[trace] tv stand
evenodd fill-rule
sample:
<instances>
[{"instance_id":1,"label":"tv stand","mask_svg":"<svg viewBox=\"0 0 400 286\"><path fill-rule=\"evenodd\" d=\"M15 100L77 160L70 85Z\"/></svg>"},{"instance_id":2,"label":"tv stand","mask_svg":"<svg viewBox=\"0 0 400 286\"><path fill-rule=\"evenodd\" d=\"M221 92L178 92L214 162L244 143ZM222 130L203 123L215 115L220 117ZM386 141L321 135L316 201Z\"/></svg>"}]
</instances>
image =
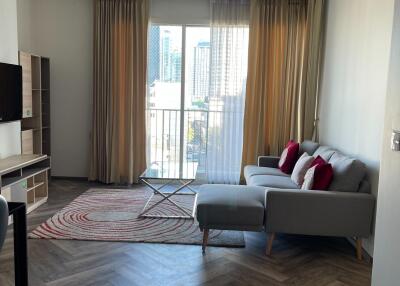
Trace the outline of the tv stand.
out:
<instances>
[{"instance_id":1,"label":"tv stand","mask_svg":"<svg viewBox=\"0 0 400 286\"><path fill-rule=\"evenodd\" d=\"M46 155L39 155L31 154L29 155L23 154L21 155L16 155L0 160L0 194L5 197L8 202L22 202L26 204L27 214L48 201L48 172L51 167L50 157Z\"/></svg>"}]
</instances>

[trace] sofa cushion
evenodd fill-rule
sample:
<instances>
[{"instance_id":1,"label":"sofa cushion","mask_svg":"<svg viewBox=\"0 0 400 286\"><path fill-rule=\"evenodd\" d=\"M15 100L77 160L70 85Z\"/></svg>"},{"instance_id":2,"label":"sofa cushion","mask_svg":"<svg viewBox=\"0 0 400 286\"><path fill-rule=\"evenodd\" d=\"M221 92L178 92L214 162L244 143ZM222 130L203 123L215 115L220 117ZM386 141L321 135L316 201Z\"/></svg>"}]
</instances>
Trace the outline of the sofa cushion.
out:
<instances>
[{"instance_id":1,"label":"sofa cushion","mask_svg":"<svg viewBox=\"0 0 400 286\"><path fill-rule=\"evenodd\" d=\"M319 143L312 141L308 140L304 140L300 145L299 153L300 157L305 151L308 155L313 155L314 153L317 149L319 147Z\"/></svg>"},{"instance_id":2,"label":"sofa cushion","mask_svg":"<svg viewBox=\"0 0 400 286\"><path fill-rule=\"evenodd\" d=\"M354 158L349 157L342 154L338 152L335 152L330 159L329 162L332 165L334 174L333 179L330 185L329 190L339 191L346 192L358 192L360 184L366 174L366 168L364 164L360 161Z\"/></svg>"},{"instance_id":3,"label":"sofa cushion","mask_svg":"<svg viewBox=\"0 0 400 286\"><path fill-rule=\"evenodd\" d=\"M292 181L290 177L281 176L263 175L255 175L251 177L250 178L248 184L252 186L261 186L273 188L292 189L299 189L299 186L298 186Z\"/></svg>"},{"instance_id":4,"label":"sofa cushion","mask_svg":"<svg viewBox=\"0 0 400 286\"><path fill-rule=\"evenodd\" d=\"M201 185L198 191L196 216L201 229L207 228L212 229L225 229L248 230L262 230L264 221L265 205L265 196L266 190L262 187L241 186L213 184Z\"/></svg>"},{"instance_id":5,"label":"sofa cushion","mask_svg":"<svg viewBox=\"0 0 400 286\"><path fill-rule=\"evenodd\" d=\"M302 156L297 161L292 173L291 178L292 181L299 186L303 185L304 177L305 175L310 166L314 159L315 158L311 156L306 152L304 152Z\"/></svg>"},{"instance_id":6,"label":"sofa cushion","mask_svg":"<svg viewBox=\"0 0 400 286\"><path fill-rule=\"evenodd\" d=\"M260 167L255 165L246 165L244 169L244 176L246 180L247 181L251 176L258 175L266 175L285 176L290 176L279 169L277 168L264 167Z\"/></svg>"},{"instance_id":7,"label":"sofa cushion","mask_svg":"<svg viewBox=\"0 0 400 286\"><path fill-rule=\"evenodd\" d=\"M331 157L335 151L334 149L328 146L319 146L315 152L313 154L314 158L315 157L321 156L324 160L328 162Z\"/></svg>"}]
</instances>

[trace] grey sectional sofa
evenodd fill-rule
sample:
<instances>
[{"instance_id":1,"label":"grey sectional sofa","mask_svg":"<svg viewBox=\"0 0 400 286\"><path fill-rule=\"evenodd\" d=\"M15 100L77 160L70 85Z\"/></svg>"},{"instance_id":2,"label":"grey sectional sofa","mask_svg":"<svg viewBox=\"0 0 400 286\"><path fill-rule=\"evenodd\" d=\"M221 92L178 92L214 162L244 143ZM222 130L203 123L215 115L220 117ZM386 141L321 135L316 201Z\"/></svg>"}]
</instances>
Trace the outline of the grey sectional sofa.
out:
<instances>
[{"instance_id":1,"label":"grey sectional sofa","mask_svg":"<svg viewBox=\"0 0 400 286\"><path fill-rule=\"evenodd\" d=\"M326 236L356 237L357 256L360 260L362 256L362 238L370 236L375 202L375 198L370 193L370 186L366 179L366 166L358 160L345 155L327 146L321 146L317 143L305 140L300 147L300 156L304 151L315 157L319 155L333 165L334 177L328 191L311 190L302 190L291 180L290 176L278 170L279 157L264 156L260 157L257 166L245 166L244 173L247 186L211 185L203 185L200 189L197 207L197 217L200 227L204 231L203 250L205 249L209 229L264 230L268 233L267 254L270 254L275 233L283 233ZM264 208L263 217L254 217L260 214L259 208ZM262 220L263 225L259 225Z\"/></svg>"}]
</instances>

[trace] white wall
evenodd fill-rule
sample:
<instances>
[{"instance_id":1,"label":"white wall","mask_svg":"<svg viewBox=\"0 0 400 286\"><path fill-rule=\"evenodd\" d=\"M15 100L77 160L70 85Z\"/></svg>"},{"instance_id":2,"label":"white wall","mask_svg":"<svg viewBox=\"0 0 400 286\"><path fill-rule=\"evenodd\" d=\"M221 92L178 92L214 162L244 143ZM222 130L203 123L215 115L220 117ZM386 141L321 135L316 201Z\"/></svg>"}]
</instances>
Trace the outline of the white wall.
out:
<instances>
[{"instance_id":1,"label":"white wall","mask_svg":"<svg viewBox=\"0 0 400 286\"><path fill-rule=\"evenodd\" d=\"M4 158L21 153L21 136L20 138L21 130L21 126L20 121L16 121L8 123L0 123L0 159Z\"/></svg>"},{"instance_id":2,"label":"white wall","mask_svg":"<svg viewBox=\"0 0 400 286\"><path fill-rule=\"evenodd\" d=\"M51 123L52 157L52 175L59 176L86 177L88 175L89 139L91 127L92 73L93 11L93 0L18 0L19 30L19 49L50 58L51 72Z\"/></svg>"},{"instance_id":3,"label":"white wall","mask_svg":"<svg viewBox=\"0 0 400 286\"><path fill-rule=\"evenodd\" d=\"M18 51L17 28L17 15L16 0L1 0L0 3L0 62L14 64L18 64ZM20 153L21 149L20 130L20 121L7 123L0 123L0 159Z\"/></svg>"},{"instance_id":4,"label":"white wall","mask_svg":"<svg viewBox=\"0 0 400 286\"><path fill-rule=\"evenodd\" d=\"M376 226L376 235L373 267L372 284L378 286L394 286L399 285L400 277L399 265L400 249L398 246L400 239L400 178L399 174L400 166L400 152L393 152L390 148L390 142L392 129L400 130L400 44L400 0L395 0L396 4L392 43L392 50L389 75L388 90L386 101L386 106L381 166L378 200Z\"/></svg>"},{"instance_id":5,"label":"white wall","mask_svg":"<svg viewBox=\"0 0 400 286\"><path fill-rule=\"evenodd\" d=\"M17 26L17 17L16 0L1 0L0 3L0 61L13 64L18 64L18 49Z\"/></svg>"},{"instance_id":6,"label":"white wall","mask_svg":"<svg viewBox=\"0 0 400 286\"><path fill-rule=\"evenodd\" d=\"M328 17L325 56L321 91L320 114L320 123L319 127L321 143L330 145L346 153L357 157L367 164L373 193L377 195L382 132L384 116L384 105L386 92L393 18L394 0L362 0L330 0L328 4ZM373 237L364 243L365 248L372 256L373 250Z\"/></svg>"},{"instance_id":7,"label":"white wall","mask_svg":"<svg viewBox=\"0 0 400 286\"><path fill-rule=\"evenodd\" d=\"M31 51L32 42L33 38L32 29L32 0L16 0L17 4L18 34L18 46L19 50L27 51L27 52Z\"/></svg>"}]
</instances>

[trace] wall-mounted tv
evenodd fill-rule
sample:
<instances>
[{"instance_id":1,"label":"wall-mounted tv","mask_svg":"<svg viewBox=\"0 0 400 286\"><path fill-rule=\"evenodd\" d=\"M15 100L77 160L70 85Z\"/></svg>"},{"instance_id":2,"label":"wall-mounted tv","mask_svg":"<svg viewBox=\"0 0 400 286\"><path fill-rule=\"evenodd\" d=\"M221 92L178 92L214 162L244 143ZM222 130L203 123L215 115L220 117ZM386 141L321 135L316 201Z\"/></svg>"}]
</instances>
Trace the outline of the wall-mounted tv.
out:
<instances>
[{"instance_id":1,"label":"wall-mounted tv","mask_svg":"<svg viewBox=\"0 0 400 286\"><path fill-rule=\"evenodd\" d=\"M14 65L10 64L0 63L0 122L3 122L19 120L22 118L22 67L18 65Z\"/></svg>"}]
</instances>

